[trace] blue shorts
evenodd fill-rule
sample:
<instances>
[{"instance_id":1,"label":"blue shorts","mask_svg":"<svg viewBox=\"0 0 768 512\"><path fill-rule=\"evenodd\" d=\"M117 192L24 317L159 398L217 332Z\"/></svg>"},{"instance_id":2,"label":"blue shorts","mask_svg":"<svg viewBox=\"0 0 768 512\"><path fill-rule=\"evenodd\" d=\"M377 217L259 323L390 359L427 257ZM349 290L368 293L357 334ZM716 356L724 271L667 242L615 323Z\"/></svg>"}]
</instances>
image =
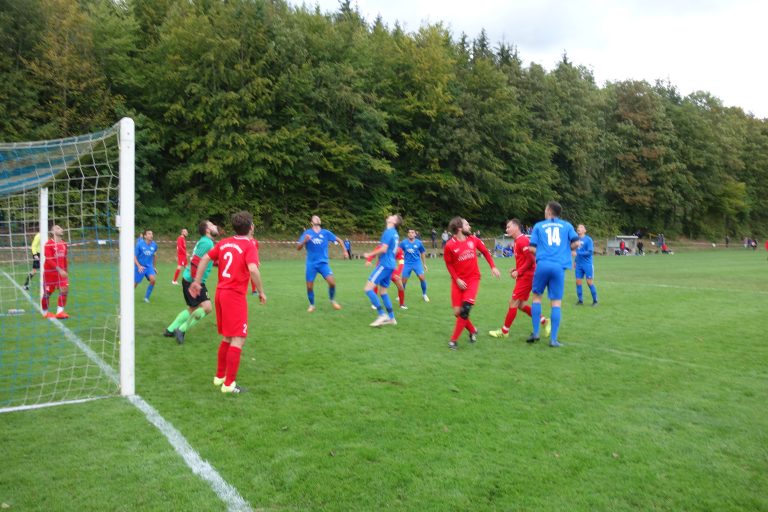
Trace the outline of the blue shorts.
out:
<instances>
[{"instance_id":1,"label":"blue shorts","mask_svg":"<svg viewBox=\"0 0 768 512\"><path fill-rule=\"evenodd\" d=\"M561 266L542 263L537 265L534 274L532 288L532 292L537 295L542 295L545 288L548 290L548 296L550 300L562 300L564 293L565 271Z\"/></svg>"},{"instance_id":2,"label":"blue shorts","mask_svg":"<svg viewBox=\"0 0 768 512\"><path fill-rule=\"evenodd\" d=\"M308 262L306 266L305 278L306 282L313 282L315 278L318 273L326 280L329 275L333 275L333 271L332 271L328 262L310 263Z\"/></svg>"},{"instance_id":3,"label":"blue shorts","mask_svg":"<svg viewBox=\"0 0 768 512\"><path fill-rule=\"evenodd\" d=\"M149 277L157 273L153 266L145 266L144 271L140 273L134 264L134 281L136 285L141 282L144 277L149 281Z\"/></svg>"},{"instance_id":4,"label":"blue shorts","mask_svg":"<svg viewBox=\"0 0 768 512\"><path fill-rule=\"evenodd\" d=\"M418 261L413 263L406 262L403 269L402 274L402 278L406 279L410 277L411 272L415 272L418 277L424 275L424 269L421 260Z\"/></svg>"},{"instance_id":5,"label":"blue shorts","mask_svg":"<svg viewBox=\"0 0 768 512\"><path fill-rule=\"evenodd\" d=\"M585 277L591 281L594 277L594 265L586 265L584 266L577 264L575 270L575 275L576 279L581 279Z\"/></svg>"},{"instance_id":6,"label":"blue shorts","mask_svg":"<svg viewBox=\"0 0 768 512\"><path fill-rule=\"evenodd\" d=\"M388 288L390 284L391 280L391 276L395 269L391 268L387 268L380 265L378 265L371 274L367 280L379 286L384 288Z\"/></svg>"}]
</instances>

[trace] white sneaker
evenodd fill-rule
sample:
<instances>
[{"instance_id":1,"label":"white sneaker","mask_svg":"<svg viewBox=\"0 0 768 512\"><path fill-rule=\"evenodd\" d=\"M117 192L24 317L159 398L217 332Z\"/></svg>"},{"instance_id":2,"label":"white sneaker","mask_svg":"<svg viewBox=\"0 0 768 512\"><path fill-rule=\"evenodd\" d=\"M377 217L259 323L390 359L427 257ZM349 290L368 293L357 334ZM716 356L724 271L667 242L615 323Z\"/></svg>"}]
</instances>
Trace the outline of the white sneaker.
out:
<instances>
[{"instance_id":1,"label":"white sneaker","mask_svg":"<svg viewBox=\"0 0 768 512\"><path fill-rule=\"evenodd\" d=\"M392 319L387 318L389 319L382 325L397 325L397 322L395 318L390 318Z\"/></svg>"},{"instance_id":2,"label":"white sneaker","mask_svg":"<svg viewBox=\"0 0 768 512\"><path fill-rule=\"evenodd\" d=\"M371 309L375 311L377 310L376 306L372 305L371 304Z\"/></svg>"},{"instance_id":3,"label":"white sneaker","mask_svg":"<svg viewBox=\"0 0 768 512\"><path fill-rule=\"evenodd\" d=\"M315 307L314 305L310 305L307 310L307 312L311 312L310 313L315 311Z\"/></svg>"},{"instance_id":4,"label":"white sneaker","mask_svg":"<svg viewBox=\"0 0 768 512\"><path fill-rule=\"evenodd\" d=\"M178 285L178 282L176 281L172 281L171 284L174 285Z\"/></svg>"},{"instance_id":5,"label":"white sneaker","mask_svg":"<svg viewBox=\"0 0 768 512\"><path fill-rule=\"evenodd\" d=\"M404 310L408 310L408 307L406 305L402 305L401 304L400 309Z\"/></svg>"},{"instance_id":6,"label":"white sneaker","mask_svg":"<svg viewBox=\"0 0 768 512\"><path fill-rule=\"evenodd\" d=\"M429 297L425 294L423 296L424 303L425 302L429 303L430 301Z\"/></svg>"},{"instance_id":7,"label":"white sneaker","mask_svg":"<svg viewBox=\"0 0 768 512\"><path fill-rule=\"evenodd\" d=\"M378 327L384 325L384 324L389 322L390 318L386 315L380 315L370 324L368 324L372 327Z\"/></svg>"}]
</instances>

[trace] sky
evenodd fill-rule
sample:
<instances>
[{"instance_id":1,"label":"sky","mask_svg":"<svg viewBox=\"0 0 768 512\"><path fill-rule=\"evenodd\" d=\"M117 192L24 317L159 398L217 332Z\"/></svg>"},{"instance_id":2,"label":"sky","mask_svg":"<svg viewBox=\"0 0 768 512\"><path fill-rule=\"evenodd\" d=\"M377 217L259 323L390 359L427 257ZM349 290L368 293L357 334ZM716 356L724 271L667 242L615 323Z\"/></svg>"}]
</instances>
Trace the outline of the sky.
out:
<instances>
[{"instance_id":1,"label":"sky","mask_svg":"<svg viewBox=\"0 0 768 512\"><path fill-rule=\"evenodd\" d=\"M501 41L516 46L519 55L526 65L534 61L550 71L566 52L570 62L590 68L598 83L631 79L645 80L652 84L658 79L667 80L684 96L696 91L708 91L728 106L738 106L759 118L768 118L768 32L768 0L433 0L352 0L365 19L371 23L378 14L391 29L397 20L407 32L416 32L423 23L435 24L441 22L458 38L463 31L472 39L485 29L494 47ZM339 6L339 0L303 0L307 6L319 6L322 12L336 12ZM291 0L294 5L302 4L301 0Z\"/></svg>"}]
</instances>

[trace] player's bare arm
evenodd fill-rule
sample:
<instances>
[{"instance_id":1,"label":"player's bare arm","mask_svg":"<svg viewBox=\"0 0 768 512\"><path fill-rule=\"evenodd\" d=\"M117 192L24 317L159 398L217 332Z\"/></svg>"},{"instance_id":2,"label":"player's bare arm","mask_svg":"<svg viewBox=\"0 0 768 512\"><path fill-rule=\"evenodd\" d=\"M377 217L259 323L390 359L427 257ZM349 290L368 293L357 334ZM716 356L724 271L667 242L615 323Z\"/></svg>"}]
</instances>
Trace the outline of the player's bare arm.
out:
<instances>
[{"instance_id":1,"label":"player's bare arm","mask_svg":"<svg viewBox=\"0 0 768 512\"><path fill-rule=\"evenodd\" d=\"M207 266L211 259L206 253L200 260L194 280L190 285L189 290L190 295L194 298L198 297L200 292L202 288L202 278Z\"/></svg>"},{"instance_id":2,"label":"player's bare arm","mask_svg":"<svg viewBox=\"0 0 768 512\"><path fill-rule=\"evenodd\" d=\"M137 268L139 273L145 272L144 271L144 267L141 265L139 263L135 255L134 258L134 262Z\"/></svg>"},{"instance_id":3,"label":"player's bare arm","mask_svg":"<svg viewBox=\"0 0 768 512\"><path fill-rule=\"evenodd\" d=\"M250 273L251 280L259 294L259 300L261 304L266 304L267 300L266 296L264 292L260 274L258 267L255 263L248 263L248 269Z\"/></svg>"},{"instance_id":4,"label":"player's bare arm","mask_svg":"<svg viewBox=\"0 0 768 512\"><path fill-rule=\"evenodd\" d=\"M371 252L364 253L363 257L367 259L369 258L373 258L378 255L386 252L389 246L385 244L381 244Z\"/></svg>"}]
</instances>

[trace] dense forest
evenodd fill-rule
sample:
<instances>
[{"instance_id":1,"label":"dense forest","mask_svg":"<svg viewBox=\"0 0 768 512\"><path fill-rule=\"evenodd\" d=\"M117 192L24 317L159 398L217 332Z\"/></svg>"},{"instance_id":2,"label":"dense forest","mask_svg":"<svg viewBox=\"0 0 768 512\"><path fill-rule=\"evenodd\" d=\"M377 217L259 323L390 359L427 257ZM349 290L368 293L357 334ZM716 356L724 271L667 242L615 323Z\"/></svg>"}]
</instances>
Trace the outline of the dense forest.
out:
<instances>
[{"instance_id":1,"label":"dense forest","mask_svg":"<svg viewBox=\"0 0 768 512\"><path fill-rule=\"evenodd\" d=\"M563 56L549 71L537 63L526 66L514 45L493 43L484 32L472 37L452 34L440 22L409 33L396 24L364 19L347 0L333 13L289 5L282 0L0 0L0 141L56 138L101 129L129 115L137 124L137 212L139 222L160 231L194 223L203 214L219 220L241 207L255 212L261 232L297 232L315 211L338 233L380 230L386 213L401 212L409 226L442 228L456 214L467 217L475 226L500 232L504 219L515 215L527 222L540 220L546 200L559 199L569 220L586 223L595 233L648 231L713 239L768 235L768 121L724 104L706 91L684 96L669 82L624 81L597 85L590 70Z\"/></svg>"}]
</instances>

